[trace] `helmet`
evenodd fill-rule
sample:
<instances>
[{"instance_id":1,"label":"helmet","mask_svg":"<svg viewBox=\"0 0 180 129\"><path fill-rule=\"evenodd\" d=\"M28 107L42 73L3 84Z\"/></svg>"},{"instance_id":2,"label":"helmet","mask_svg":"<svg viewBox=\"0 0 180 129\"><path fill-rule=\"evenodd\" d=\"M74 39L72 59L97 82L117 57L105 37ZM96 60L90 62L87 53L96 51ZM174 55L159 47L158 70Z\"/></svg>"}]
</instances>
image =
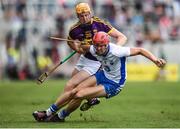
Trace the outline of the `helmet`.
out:
<instances>
[{"instance_id":1,"label":"helmet","mask_svg":"<svg viewBox=\"0 0 180 129\"><path fill-rule=\"evenodd\" d=\"M100 31L101 32L97 32L93 37L93 43L94 45L99 44L105 45L109 43L110 42L108 34L104 32Z\"/></svg>"},{"instance_id":2,"label":"helmet","mask_svg":"<svg viewBox=\"0 0 180 129\"><path fill-rule=\"evenodd\" d=\"M91 12L91 10L88 4L89 3L80 3L76 5L75 10L76 8L76 13L78 14L86 12Z\"/></svg>"}]
</instances>

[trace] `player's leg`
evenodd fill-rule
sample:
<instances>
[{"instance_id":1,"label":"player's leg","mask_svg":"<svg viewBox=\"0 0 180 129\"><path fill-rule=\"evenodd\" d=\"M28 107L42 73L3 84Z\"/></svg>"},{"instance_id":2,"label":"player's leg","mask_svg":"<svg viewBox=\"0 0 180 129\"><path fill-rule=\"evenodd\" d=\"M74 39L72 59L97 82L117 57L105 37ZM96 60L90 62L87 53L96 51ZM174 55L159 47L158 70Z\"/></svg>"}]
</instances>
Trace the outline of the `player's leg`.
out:
<instances>
[{"instance_id":1,"label":"player's leg","mask_svg":"<svg viewBox=\"0 0 180 129\"><path fill-rule=\"evenodd\" d=\"M53 104L45 111L37 111L33 112L33 115L36 121L43 122L49 121L53 116L59 108L54 104ZM74 89L73 91L69 91L64 93L61 95L62 99L61 98L62 105L64 105L69 102L76 92Z\"/></svg>"},{"instance_id":2,"label":"player's leg","mask_svg":"<svg viewBox=\"0 0 180 129\"><path fill-rule=\"evenodd\" d=\"M52 119L51 118L58 110L64 106L69 102L70 98L72 95L75 91L75 89L74 91L73 89L75 86L76 84L76 86L81 82L90 76L89 73L83 70L80 70L82 71L76 73L68 82L68 84L69 88L58 97L55 103L50 106L46 111L35 111L33 114L34 118L38 121L43 121L43 120L47 121L48 119ZM72 89L73 90L73 92L72 94ZM94 81L93 83L95 83Z\"/></svg>"},{"instance_id":3,"label":"player's leg","mask_svg":"<svg viewBox=\"0 0 180 129\"><path fill-rule=\"evenodd\" d=\"M103 85L99 85L97 86L96 86L84 88L78 91L74 97L74 98L79 99L90 99L96 97L106 97L106 95L107 95Z\"/></svg>"},{"instance_id":4,"label":"player's leg","mask_svg":"<svg viewBox=\"0 0 180 129\"><path fill-rule=\"evenodd\" d=\"M70 91L72 91L77 85L78 87L78 83L79 84L90 76L89 73L85 72L87 71L82 70L81 71L77 73L68 81L66 87L67 85L66 90L64 93ZM63 103L63 97L60 95L56 101L55 104L56 105L60 108L62 107Z\"/></svg>"},{"instance_id":5,"label":"player's leg","mask_svg":"<svg viewBox=\"0 0 180 129\"><path fill-rule=\"evenodd\" d=\"M99 97L98 99L97 97L95 98L86 99L89 101L83 103L80 108L81 111L86 111L91 108L91 107L100 103ZM102 70L98 71L95 75L96 81L97 79L96 84L99 84L99 81L103 80L101 77L101 73L100 75L101 72L100 71Z\"/></svg>"},{"instance_id":6,"label":"player's leg","mask_svg":"<svg viewBox=\"0 0 180 129\"><path fill-rule=\"evenodd\" d=\"M96 61L92 61L85 58L81 57L76 66L75 70L74 70L72 75L74 76L67 82L67 83L64 90L64 93L68 91L70 91L78 85L78 84L92 75L99 69L100 65L100 63ZM39 119L44 118L44 116L50 117L62 107L67 104L67 101L64 100L62 96L63 95L60 95L54 104L53 104L45 111L35 111L33 114L34 117L39 117L41 118ZM36 118L34 119L38 120Z\"/></svg>"},{"instance_id":7,"label":"player's leg","mask_svg":"<svg viewBox=\"0 0 180 129\"><path fill-rule=\"evenodd\" d=\"M68 104L67 108L62 110L57 114L55 114L51 119L50 118L48 122L64 122L66 117L70 115L70 113L71 113L77 109L80 105L82 101L81 99L74 99L72 100L68 103Z\"/></svg>"},{"instance_id":8,"label":"player's leg","mask_svg":"<svg viewBox=\"0 0 180 129\"><path fill-rule=\"evenodd\" d=\"M96 97L104 97L109 98L117 95L122 89L124 85L124 82L119 84L120 83L116 83L106 78L102 72L98 72L95 74L96 75L89 78L84 81L79 85L76 87L77 91L70 103L69 103L67 108L63 110L57 115L54 116L56 117L53 117L54 122L64 120L67 116L78 108L80 104L83 99L90 99ZM98 82L96 83L100 85L92 85L94 82ZM92 84L91 85L87 85L90 84Z\"/></svg>"},{"instance_id":9,"label":"player's leg","mask_svg":"<svg viewBox=\"0 0 180 129\"><path fill-rule=\"evenodd\" d=\"M69 80L66 84L64 90L64 92L69 91L75 88L76 86L89 77L95 74L98 70L101 65L100 62L91 60L88 59L83 56L80 56L79 60L76 65L74 71L72 73L72 77L70 78L73 78Z\"/></svg>"},{"instance_id":10,"label":"player's leg","mask_svg":"<svg viewBox=\"0 0 180 129\"><path fill-rule=\"evenodd\" d=\"M64 98L67 103L70 102L66 100L71 100L77 92L81 89L83 89L87 87L92 87L96 85L96 80L95 76L92 76L88 78L82 82L78 85L77 86L77 87L70 91L70 95L69 92L67 92L68 94L65 99L65 96L64 96L60 99L61 100L57 102L61 102ZM69 96L69 99L66 99L68 98ZM62 106L59 107L61 108ZM59 104L61 105L61 103Z\"/></svg>"},{"instance_id":11,"label":"player's leg","mask_svg":"<svg viewBox=\"0 0 180 129\"><path fill-rule=\"evenodd\" d=\"M52 117L52 118L48 120L51 122L60 122L64 121L65 117L69 116L69 114L76 110L80 105L82 101L82 99L76 98L78 99L73 99L68 103L68 107ZM78 91L81 91L81 89L86 89L88 87L94 87L97 85L93 85L96 83L96 79L95 76L91 76L91 77L87 79L81 83L75 88L77 90L76 94Z\"/></svg>"},{"instance_id":12,"label":"player's leg","mask_svg":"<svg viewBox=\"0 0 180 129\"><path fill-rule=\"evenodd\" d=\"M104 86L100 85L99 86L95 86L86 88L81 88L83 89L76 93L76 95L74 97L76 98L70 101L72 102L68 103L68 104L67 108L64 109L53 117L52 117L51 121L54 122L61 122L63 120L64 122L64 119L77 109L80 105L83 99L86 98L84 99L89 99L97 97L105 97L106 95L106 93L104 89Z\"/></svg>"},{"instance_id":13,"label":"player's leg","mask_svg":"<svg viewBox=\"0 0 180 129\"><path fill-rule=\"evenodd\" d=\"M96 72L99 68L100 67L100 63L96 61L92 61L83 57L80 57L80 58L72 74L72 78L67 82L64 89L64 93L68 91L71 91L73 89L79 84L86 79L92 75L96 73ZM55 103L55 104L58 108L62 108L59 106L65 106L62 103L63 100L61 100L62 98L63 97L59 96ZM96 84L95 82L94 84ZM65 102L64 104L66 104Z\"/></svg>"},{"instance_id":14,"label":"player's leg","mask_svg":"<svg viewBox=\"0 0 180 129\"><path fill-rule=\"evenodd\" d=\"M80 71L82 71L82 70L87 72L88 74L89 72L89 76L91 76L95 74L98 70L99 69L101 64L99 64L101 63L96 61L90 60L88 59L82 56L81 56L79 61L76 66L76 69ZM101 101L97 98L91 98L93 99L88 99L87 102L89 107L95 105L99 104L100 102ZM67 86L65 88L66 91L72 89L73 86L73 88L77 86L73 85L72 84L70 81ZM90 108L84 108L84 106L81 106L80 110L85 111L83 110L87 110ZM74 70L73 75L77 74ZM94 85L96 84L95 82ZM85 104L86 106L86 103Z\"/></svg>"},{"instance_id":15,"label":"player's leg","mask_svg":"<svg viewBox=\"0 0 180 129\"><path fill-rule=\"evenodd\" d=\"M59 110L61 108L69 102L68 100L67 102L68 97L70 97L69 93L66 94L66 92L72 91L79 83L86 79L90 76L87 72L82 70L80 71L75 68L72 74L72 78L67 82L65 88L64 87L64 92L59 96L54 104L55 105L56 105Z\"/></svg>"},{"instance_id":16,"label":"player's leg","mask_svg":"<svg viewBox=\"0 0 180 129\"><path fill-rule=\"evenodd\" d=\"M65 92L69 91L73 89L79 84L86 79L91 76L87 71L83 70L78 71L76 68L73 73L75 74L71 77L71 78L66 84L64 89L64 93Z\"/></svg>"}]
</instances>

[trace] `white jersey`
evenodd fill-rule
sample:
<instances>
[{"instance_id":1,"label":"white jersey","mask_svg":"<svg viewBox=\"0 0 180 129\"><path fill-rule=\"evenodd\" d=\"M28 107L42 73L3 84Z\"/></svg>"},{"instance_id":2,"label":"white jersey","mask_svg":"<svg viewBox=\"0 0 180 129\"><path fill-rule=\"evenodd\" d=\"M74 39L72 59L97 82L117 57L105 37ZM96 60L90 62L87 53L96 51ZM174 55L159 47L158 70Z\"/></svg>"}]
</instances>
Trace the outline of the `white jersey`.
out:
<instances>
[{"instance_id":1,"label":"white jersey","mask_svg":"<svg viewBox=\"0 0 180 129\"><path fill-rule=\"evenodd\" d=\"M107 78L117 83L121 83L120 82L125 80L126 78L126 57L130 55L130 48L128 47L124 47L118 46L112 43L109 43L108 48L109 46L108 51L106 55L102 55L100 56L96 54L96 51L92 44L90 48L90 53L94 56L101 62L104 73L106 77Z\"/></svg>"}]
</instances>

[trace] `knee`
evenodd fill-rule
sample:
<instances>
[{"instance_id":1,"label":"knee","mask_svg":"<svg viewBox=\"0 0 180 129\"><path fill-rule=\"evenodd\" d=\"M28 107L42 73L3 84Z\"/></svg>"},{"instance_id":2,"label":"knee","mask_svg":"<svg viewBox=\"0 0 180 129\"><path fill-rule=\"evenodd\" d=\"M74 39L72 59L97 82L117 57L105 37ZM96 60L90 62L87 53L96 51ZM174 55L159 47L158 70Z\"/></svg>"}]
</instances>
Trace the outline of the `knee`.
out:
<instances>
[{"instance_id":1,"label":"knee","mask_svg":"<svg viewBox=\"0 0 180 129\"><path fill-rule=\"evenodd\" d=\"M74 96L75 99L82 99L86 96L85 95L83 91L82 89L81 91L77 91L75 95Z\"/></svg>"},{"instance_id":2,"label":"knee","mask_svg":"<svg viewBox=\"0 0 180 129\"><path fill-rule=\"evenodd\" d=\"M74 89L70 91L69 90L70 96L70 98L75 98L76 93L78 92L77 88Z\"/></svg>"},{"instance_id":3,"label":"knee","mask_svg":"<svg viewBox=\"0 0 180 129\"><path fill-rule=\"evenodd\" d=\"M64 91L65 92L67 92L73 90L75 88L76 84L71 81L68 81L65 86Z\"/></svg>"},{"instance_id":4,"label":"knee","mask_svg":"<svg viewBox=\"0 0 180 129\"><path fill-rule=\"evenodd\" d=\"M78 91L78 89L76 88L72 90L71 93L73 95L75 95Z\"/></svg>"}]
</instances>

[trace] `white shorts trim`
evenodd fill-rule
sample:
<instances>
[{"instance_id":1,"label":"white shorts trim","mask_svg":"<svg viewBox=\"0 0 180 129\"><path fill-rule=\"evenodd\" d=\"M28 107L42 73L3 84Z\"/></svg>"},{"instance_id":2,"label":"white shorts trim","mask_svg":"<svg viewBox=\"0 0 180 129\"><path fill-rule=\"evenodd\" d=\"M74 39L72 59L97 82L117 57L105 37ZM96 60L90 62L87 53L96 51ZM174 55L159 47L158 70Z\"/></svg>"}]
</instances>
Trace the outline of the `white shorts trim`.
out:
<instances>
[{"instance_id":1,"label":"white shorts trim","mask_svg":"<svg viewBox=\"0 0 180 129\"><path fill-rule=\"evenodd\" d=\"M98 61L91 60L85 57L83 56L85 55L81 55L78 62L77 63L75 67L75 68L79 71L83 70L87 72L91 75L95 74L99 69L101 65L102 64Z\"/></svg>"}]
</instances>

